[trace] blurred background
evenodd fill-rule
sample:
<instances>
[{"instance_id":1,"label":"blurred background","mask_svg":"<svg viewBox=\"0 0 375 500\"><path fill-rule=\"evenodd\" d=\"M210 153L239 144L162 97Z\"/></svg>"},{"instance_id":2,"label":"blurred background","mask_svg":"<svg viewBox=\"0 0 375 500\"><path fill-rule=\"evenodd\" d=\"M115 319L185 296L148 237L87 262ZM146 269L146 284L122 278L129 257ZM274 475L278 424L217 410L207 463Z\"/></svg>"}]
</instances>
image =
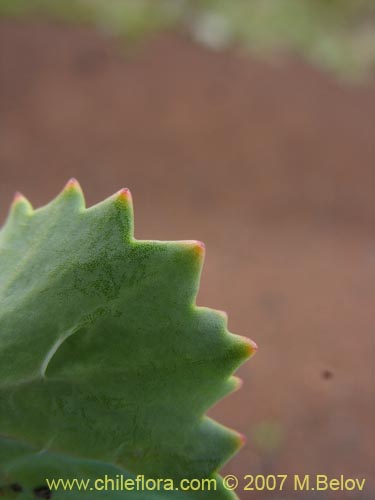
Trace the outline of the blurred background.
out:
<instances>
[{"instance_id":1,"label":"blurred background","mask_svg":"<svg viewBox=\"0 0 375 500\"><path fill-rule=\"evenodd\" d=\"M238 371L245 383L242 389L218 404L210 413L220 421L247 434L248 444L224 469L232 474L324 474L367 478L365 492L324 494L324 498L374 499L375 433L374 363L375 285L375 6L373 0L251 0L184 0L0 0L0 214L3 221L15 190L21 190L36 207L52 199L72 175L80 180L90 205L126 186L132 190L135 206L136 237L142 239L200 239L206 243L207 253L198 304L228 311L230 330L253 338L259 345L258 355ZM275 500L322 498L322 494L286 491L255 496ZM256 498L245 491L240 498Z\"/></svg>"}]
</instances>

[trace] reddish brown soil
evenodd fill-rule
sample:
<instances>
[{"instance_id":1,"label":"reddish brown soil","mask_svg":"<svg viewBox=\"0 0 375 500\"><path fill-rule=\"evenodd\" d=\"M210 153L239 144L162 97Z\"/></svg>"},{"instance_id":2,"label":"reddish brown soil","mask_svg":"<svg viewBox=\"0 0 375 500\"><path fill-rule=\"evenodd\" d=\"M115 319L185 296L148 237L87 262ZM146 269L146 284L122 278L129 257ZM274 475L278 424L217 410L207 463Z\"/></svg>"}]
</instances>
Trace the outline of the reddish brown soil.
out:
<instances>
[{"instance_id":1,"label":"reddish brown soil","mask_svg":"<svg viewBox=\"0 0 375 500\"><path fill-rule=\"evenodd\" d=\"M86 192L89 204L127 185L135 198L137 237L161 239L201 239L208 245L199 303L228 311L230 330L252 337L260 346L257 356L239 371L245 382L243 389L221 402L211 414L248 435L248 445L225 469L232 473L290 473L367 476L366 493L350 495L270 493L269 499L304 498L374 498L375 424L374 371L375 275L375 87L348 87L296 60L274 67L242 55L210 52L176 35L164 35L139 47L122 50L118 44L89 29L25 22L0 22L0 206L3 217L15 189L25 192L36 206L52 198L71 175L78 177ZM240 493L241 498L258 498L258 494Z\"/></svg>"}]
</instances>

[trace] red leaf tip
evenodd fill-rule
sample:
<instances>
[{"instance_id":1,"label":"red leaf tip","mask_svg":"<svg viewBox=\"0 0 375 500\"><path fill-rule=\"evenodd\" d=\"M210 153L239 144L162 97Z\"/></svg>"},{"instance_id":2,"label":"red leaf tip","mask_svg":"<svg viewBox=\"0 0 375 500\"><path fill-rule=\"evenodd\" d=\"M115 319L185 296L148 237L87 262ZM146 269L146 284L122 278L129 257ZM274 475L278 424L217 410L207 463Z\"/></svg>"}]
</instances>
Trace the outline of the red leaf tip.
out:
<instances>
[{"instance_id":1,"label":"red leaf tip","mask_svg":"<svg viewBox=\"0 0 375 500\"><path fill-rule=\"evenodd\" d=\"M129 189L128 188L124 188L120 190L119 190L117 194L117 199L118 199L124 202L130 202L132 198L131 199L131 194Z\"/></svg>"},{"instance_id":2,"label":"red leaf tip","mask_svg":"<svg viewBox=\"0 0 375 500\"><path fill-rule=\"evenodd\" d=\"M12 203L13 205L23 200L25 200L25 197L22 195L23 194L17 191L14 196Z\"/></svg>"},{"instance_id":3,"label":"red leaf tip","mask_svg":"<svg viewBox=\"0 0 375 500\"><path fill-rule=\"evenodd\" d=\"M205 245L203 242L195 240L184 240L180 242L185 245L189 248L189 251L192 251L194 255L200 258L203 258L205 254Z\"/></svg>"},{"instance_id":4,"label":"red leaf tip","mask_svg":"<svg viewBox=\"0 0 375 500\"><path fill-rule=\"evenodd\" d=\"M194 240L193 240L189 242L193 247L195 254L201 258L203 258L204 257L206 248L204 243L200 241Z\"/></svg>"},{"instance_id":5,"label":"red leaf tip","mask_svg":"<svg viewBox=\"0 0 375 500\"><path fill-rule=\"evenodd\" d=\"M258 345L253 341L249 339L246 339L248 356L250 357L256 354L256 353L258 349Z\"/></svg>"},{"instance_id":6,"label":"red leaf tip","mask_svg":"<svg viewBox=\"0 0 375 500\"><path fill-rule=\"evenodd\" d=\"M203 253L204 253L206 248L204 243L200 241L197 241L196 244L196 248L198 252Z\"/></svg>"},{"instance_id":7,"label":"red leaf tip","mask_svg":"<svg viewBox=\"0 0 375 500\"><path fill-rule=\"evenodd\" d=\"M71 178L66 184L64 190L80 190L80 186L78 181L74 178Z\"/></svg>"},{"instance_id":8,"label":"red leaf tip","mask_svg":"<svg viewBox=\"0 0 375 500\"><path fill-rule=\"evenodd\" d=\"M241 447L245 445L247 441L247 437L244 434L240 433L238 435L238 446Z\"/></svg>"}]
</instances>

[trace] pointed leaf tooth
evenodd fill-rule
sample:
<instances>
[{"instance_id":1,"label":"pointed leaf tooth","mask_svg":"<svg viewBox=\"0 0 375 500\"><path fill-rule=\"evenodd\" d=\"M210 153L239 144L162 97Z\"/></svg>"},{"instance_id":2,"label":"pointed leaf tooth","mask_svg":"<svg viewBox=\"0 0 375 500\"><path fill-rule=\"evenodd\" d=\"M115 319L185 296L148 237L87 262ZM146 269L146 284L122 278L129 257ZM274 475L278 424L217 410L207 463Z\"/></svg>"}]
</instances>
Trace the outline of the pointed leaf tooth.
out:
<instances>
[{"instance_id":1,"label":"pointed leaf tooth","mask_svg":"<svg viewBox=\"0 0 375 500\"><path fill-rule=\"evenodd\" d=\"M23 194L19 192L16 192L10 207L10 211L9 216L18 218L17 217L21 216L31 215L33 211L33 208L31 204Z\"/></svg>"},{"instance_id":2,"label":"pointed leaf tooth","mask_svg":"<svg viewBox=\"0 0 375 500\"><path fill-rule=\"evenodd\" d=\"M69 179L64 188L63 191L73 191L78 192L82 194L82 189L78 181L73 177Z\"/></svg>"},{"instance_id":3,"label":"pointed leaf tooth","mask_svg":"<svg viewBox=\"0 0 375 500\"><path fill-rule=\"evenodd\" d=\"M258 346L255 341L252 340L246 337L243 337L243 338L247 344L247 346L248 358L252 357L256 354L258 350Z\"/></svg>"},{"instance_id":4,"label":"pointed leaf tooth","mask_svg":"<svg viewBox=\"0 0 375 500\"><path fill-rule=\"evenodd\" d=\"M115 193L115 206L117 210L118 221L122 225L123 231L123 235L127 241L132 239L134 235L134 225L133 204L132 197L129 188L124 188Z\"/></svg>"},{"instance_id":5,"label":"pointed leaf tooth","mask_svg":"<svg viewBox=\"0 0 375 500\"><path fill-rule=\"evenodd\" d=\"M201 436L201 441L200 446L208 452L211 459L214 470L218 470L227 463L230 459L243 445L246 438L241 434L220 424L208 417L204 417L201 422L200 428Z\"/></svg>"},{"instance_id":6,"label":"pointed leaf tooth","mask_svg":"<svg viewBox=\"0 0 375 500\"><path fill-rule=\"evenodd\" d=\"M132 198L130 190L127 188L121 188L123 189L119 190L115 196L117 196L118 201L119 201L126 204L132 204Z\"/></svg>"},{"instance_id":7,"label":"pointed leaf tooth","mask_svg":"<svg viewBox=\"0 0 375 500\"><path fill-rule=\"evenodd\" d=\"M79 183L75 178L71 178L65 185L61 192L57 197L52 203L67 202L72 206L79 209L85 207L85 203L84 196L82 189Z\"/></svg>"},{"instance_id":8,"label":"pointed leaf tooth","mask_svg":"<svg viewBox=\"0 0 375 500\"><path fill-rule=\"evenodd\" d=\"M58 195L48 203L42 207L38 208L37 213L46 213L51 209L57 213L60 213L62 217L67 220L71 219L71 215L67 216L67 211L74 212L82 211L85 207L85 201L83 192L77 180L72 177L65 185Z\"/></svg>"},{"instance_id":9,"label":"pointed leaf tooth","mask_svg":"<svg viewBox=\"0 0 375 500\"><path fill-rule=\"evenodd\" d=\"M258 348L257 344L252 340L247 337L235 334L230 334L234 342L233 346L237 353L241 358L241 363L247 359L253 356L257 352Z\"/></svg>"},{"instance_id":10,"label":"pointed leaf tooth","mask_svg":"<svg viewBox=\"0 0 375 500\"><path fill-rule=\"evenodd\" d=\"M196 240L182 240L180 243L188 248L192 251L194 256L198 259L202 261L204 260L206 248L204 243L200 241Z\"/></svg>"},{"instance_id":11,"label":"pointed leaf tooth","mask_svg":"<svg viewBox=\"0 0 375 500\"><path fill-rule=\"evenodd\" d=\"M159 241L135 240L132 247L143 260L148 254L147 263L147 268L151 270L152 265L156 269L151 273L156 277L155 270L157 270L157 275L168 279L168 287L163 289L157 296L161 298L172 300L175 306L178 303L184 306L184 310L188 305L194 307L199 285L199 281L203 263L201 256L196 251L197 241L166 241L168 242Z\"/></svg>"},{"instance_id":12,"label":"pointed leaf tooth","mask_svg":"<svg viewBox=\"0 0 375 500\"><path fill-rule=\"evenodd\" d=\"M237 335L230 333L226 333L225 335L227 338L227 345L224 356L222 362L222 369L232 372L240 366L248 359L254 355L257 349L256 344L248 338Z\"/></svg>"},{"instance_id":13,"label":"pointed leaf tooth","mask_svg":"<svg viewBox=\"0 0 375 500\"><path fill-rule=\"evenodd\" d=\"M247 440L247 438L244 434L240 433L237 433L237 439L238 449L242 448L246 444Z\"/></svg>"},{"instance_id":14,"label":"pointed leaf tooth","mask_svg":"<svg viewBox=\"0 0 375 500\"><path fill-rule=\"evenodd\" d=\"M221 392L216 394L215 397L215 401L213 404L217 401L218 401L233 393L238 391L242 386L244 381L240 378L236 376L230 376L229 378L224 381L223 388Z\"/></svg>"},{"instance_id":15,"label":"pointed leaf tooth","mask_svg":"<svg viewBox=\"0 0 375 500\"><path fill-rule=\"evenodd\" d=\"M200 241L196 241L194 248L196 252L200 258L204 258L206 251L206 247L204 243Z\"/></svg>"},{"instance_id":16,"label":"pointed leaf tooth","mask_svg":"<svg viewBox=\"0 0 375 500\"><path fill-rule=\"evenodd\" d=\"M186 278L192 285L190 298L190 302L195 305L196 301L196 297L199 289L199 284L201 273L203 268L205 253L205 246L202 242L194 240L183 240L172 244L177 245L178 254L181 254L181 259L179 265L183 266L188 272L190 278Z\"/></svg>"},{"instance_id":17,"label":"pointed leaf tooth","mask_svg":"<svg viewBox=\"0 0 375 500\"><path fill-rule=\"evenodd\" d=\"M14 197L12 203L13 204L15 204L25 198L24 197L19 191L16 191L14 195Z\"/></svg>"},{"instance_id":18,"label":"pointed leaf tooth","mask_svg":"<svg viewBox=\"0 0 375 500\"><path fill-rule=\"evenodd\" d=\"M121 231L118 234L122 242L126 241L128 242L133 241L134 233L134 222L132 198L130 192L127 188L124 188L102 201L88 208L86 212L93 222L102 233L109 231L113 232L114 228L117 228Z\"/></svg>"},{"instance_id":19,"label":"pointed leaf tooth","mask_svg":"<svg viewBox=\"0 0 375 500\"><path fill-rule=\"evenodd\" d=\"M31 204L27 199L21 192L17 191L14 195L14 197L11 206L13 207L22 205L27 207L32 208Z\"/></svg>"}]
</instances>

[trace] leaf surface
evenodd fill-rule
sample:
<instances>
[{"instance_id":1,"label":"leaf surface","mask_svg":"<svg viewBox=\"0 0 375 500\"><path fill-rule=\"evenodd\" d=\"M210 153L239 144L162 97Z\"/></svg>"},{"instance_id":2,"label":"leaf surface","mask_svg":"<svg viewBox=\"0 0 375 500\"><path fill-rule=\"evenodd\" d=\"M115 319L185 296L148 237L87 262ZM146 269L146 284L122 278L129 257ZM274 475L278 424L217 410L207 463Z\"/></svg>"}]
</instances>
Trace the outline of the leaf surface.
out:
<instances>
[{"instance_id":1,"label":"leaf surface","mask_svg":"<svg viewBox=\"0 0 375 500\"><path fill-rule=\"evenodd\" d=\"M21 195L16 197L0 236L0 479L4 486L22 481L29 489L42 481L51 467L55 477L65 476L74 469L74 476L99 476L101 468L154 478L216 478L216 471L240 448L241 436L206 417L207 409L236 387L237 381L231 374L256 348L253 341L228 333L225 315L220 312L197 306L195 302L204 255L204 245L195 241L165 242L135 240L133 233L133 210L129 190L123 190L99 204L87 209L78 183L73 179L51 203L35 211ZM219 489L212 498L231 498L219 482ZM209 497L206 492L187 493L184 498ZM65 498L64 493L56 493L54 498ZM133 498L150 498L144 493ZM104 498L118 498L115 493Z\"/></svg>"}]
</instances>

